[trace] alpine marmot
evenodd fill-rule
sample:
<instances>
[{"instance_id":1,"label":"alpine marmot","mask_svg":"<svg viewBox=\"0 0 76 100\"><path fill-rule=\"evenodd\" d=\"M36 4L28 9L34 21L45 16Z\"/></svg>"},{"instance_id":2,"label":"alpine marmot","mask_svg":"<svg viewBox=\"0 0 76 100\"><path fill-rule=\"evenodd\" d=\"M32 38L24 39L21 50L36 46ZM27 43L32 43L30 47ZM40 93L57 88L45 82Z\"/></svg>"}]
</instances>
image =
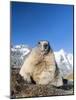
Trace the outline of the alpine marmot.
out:
<instances>
[{"instance_id":1,"label":"alpine marmot","mask_svg":"<svg viewBox=\"0 0 76 100\"><path fill-rule=\"evenodd\" d=\"M38 42L37 46L34 48L32 50L28 56L25 60L23 66L21 68L19 73L24 79L26 81L29 83L31 82L31 76L32 78L36 83L37 84L42 84L43 86L43 84L47 85L45 84L49 84L59 87L57 86L61 86L63 85L62 78L59 71L59 68L58 68L56 63L55 60L54 54L52 48L51 49L50 45L48 41L42 41Z\"/></svg>"}]
</instances>

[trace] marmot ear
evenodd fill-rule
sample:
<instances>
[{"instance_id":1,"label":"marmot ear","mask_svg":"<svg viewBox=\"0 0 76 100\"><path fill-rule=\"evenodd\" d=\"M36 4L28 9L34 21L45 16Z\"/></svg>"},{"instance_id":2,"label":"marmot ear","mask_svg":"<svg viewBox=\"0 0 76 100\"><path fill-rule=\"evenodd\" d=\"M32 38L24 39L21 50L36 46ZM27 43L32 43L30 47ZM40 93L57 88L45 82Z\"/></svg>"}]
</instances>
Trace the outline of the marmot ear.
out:
<instances>
[{"instance_id":1,"label":"marmot ear","mask_svg":"<svg viewBox=\"0 0 76 100\"><path fill-rule=\"evenodd\" d=\"M40 44L40 41L37 43Z\"/></svg>"},{"instance_id":2,"label":"marmot ear","mask_svg":"<svg viewBox=\"0 0 76 100\"><path fill-rule=\"evenodd\" d=\"M48 42L49 47L48 48L48 52L49 50L52 54L53 50Z\"/></svg>"}]
</instances>

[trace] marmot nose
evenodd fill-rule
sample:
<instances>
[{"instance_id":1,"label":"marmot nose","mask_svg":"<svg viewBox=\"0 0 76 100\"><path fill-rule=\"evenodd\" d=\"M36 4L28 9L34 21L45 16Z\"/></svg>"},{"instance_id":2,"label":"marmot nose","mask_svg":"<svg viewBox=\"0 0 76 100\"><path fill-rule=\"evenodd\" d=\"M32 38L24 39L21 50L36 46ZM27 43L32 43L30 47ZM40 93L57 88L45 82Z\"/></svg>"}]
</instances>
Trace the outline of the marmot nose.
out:
<instances>
[{"instance_id":1,"label":"marmot nose","mask_svg":"<svg viewBox=\"0 0 76 100\"><path fill-rule=\"evenodd\" d=\"M48 48L48 44L44 44L44 49L47 49Z\"/></svg>"}]
</instances>

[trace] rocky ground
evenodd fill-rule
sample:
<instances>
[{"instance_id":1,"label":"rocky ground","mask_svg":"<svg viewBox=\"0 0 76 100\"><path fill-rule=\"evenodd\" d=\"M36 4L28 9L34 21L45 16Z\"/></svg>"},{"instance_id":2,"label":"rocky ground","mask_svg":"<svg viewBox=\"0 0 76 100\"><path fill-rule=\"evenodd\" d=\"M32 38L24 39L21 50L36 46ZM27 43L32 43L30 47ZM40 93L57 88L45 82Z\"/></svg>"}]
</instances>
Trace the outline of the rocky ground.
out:
<instances>
[{"instance_id":1,"label":"rocky ground","mask_svg":"<svg viewBox=\"0 0 76 100\"><path fill-rule=\"evenodd\" d=\"M25 81L21 78L23 77L20 77L19 73L19 69L18 68L16 69L12 68L11 71L11 76L10 80L11 84L10 88L12 89L10 90L11 96L10 94L11 98L16 98L31 97L35 97L50 96L56 96L69 95L73 95L74 93L74 88L73 84L65 84L64 86L56 88L56 87L49 85L37 85L33 82L30 84L26 84Z\"/></svg>"}]
</instances>

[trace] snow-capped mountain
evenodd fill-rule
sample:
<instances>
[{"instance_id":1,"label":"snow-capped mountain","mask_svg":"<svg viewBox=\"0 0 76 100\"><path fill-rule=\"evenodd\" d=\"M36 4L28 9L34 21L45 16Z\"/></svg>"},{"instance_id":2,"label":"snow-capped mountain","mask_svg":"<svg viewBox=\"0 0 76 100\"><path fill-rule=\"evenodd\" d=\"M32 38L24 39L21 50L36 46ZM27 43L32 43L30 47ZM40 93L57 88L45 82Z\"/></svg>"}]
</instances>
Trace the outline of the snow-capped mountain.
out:
<instances>
[{"instance_id":1,"label":"snow-capped mountain","mask_svg":"<svg viewBox=\"0 0 76 100\"><path fill-rule=\"evenodd\" d=\"M63 77L67 77L69 75L73 73L73 54L69 53L68 55L62 48L60 51L56 52L54 52L55 56L55 59L60 70L60 72Z\"/></svg>"},{"instance_id":2,"label":"snow-capped mountain","mask_svg":"<svg viewBox=\"0 0 76 100\"><path fill-rule=\"evenodd\" d=\"M24 60L29 53L30 53L31 49L26 45L15 45L17 46L13 46L11 49L11 66L15 68L18 68L22 66L20 65L22 65Z\"/></svg>"},{"instance_id":3,"label":"snow-capped mountain","mask_svg":"<svg viewBox=\"0 0 76 100\"><path fill-rule=\"evenodd\" d=\"M54 52L56 62L60 70L61 75L64 77L71 74L72 72L73 74L73 54L69 53L70 54L66 53L62 48L61 50ZM22 65L24 60L30 52L31 50L32 49L28 47L30 46L24 45L17 45L12 47L11 48L11 67L18 68L20 68Z\"/></svg>"}]
</instances>

